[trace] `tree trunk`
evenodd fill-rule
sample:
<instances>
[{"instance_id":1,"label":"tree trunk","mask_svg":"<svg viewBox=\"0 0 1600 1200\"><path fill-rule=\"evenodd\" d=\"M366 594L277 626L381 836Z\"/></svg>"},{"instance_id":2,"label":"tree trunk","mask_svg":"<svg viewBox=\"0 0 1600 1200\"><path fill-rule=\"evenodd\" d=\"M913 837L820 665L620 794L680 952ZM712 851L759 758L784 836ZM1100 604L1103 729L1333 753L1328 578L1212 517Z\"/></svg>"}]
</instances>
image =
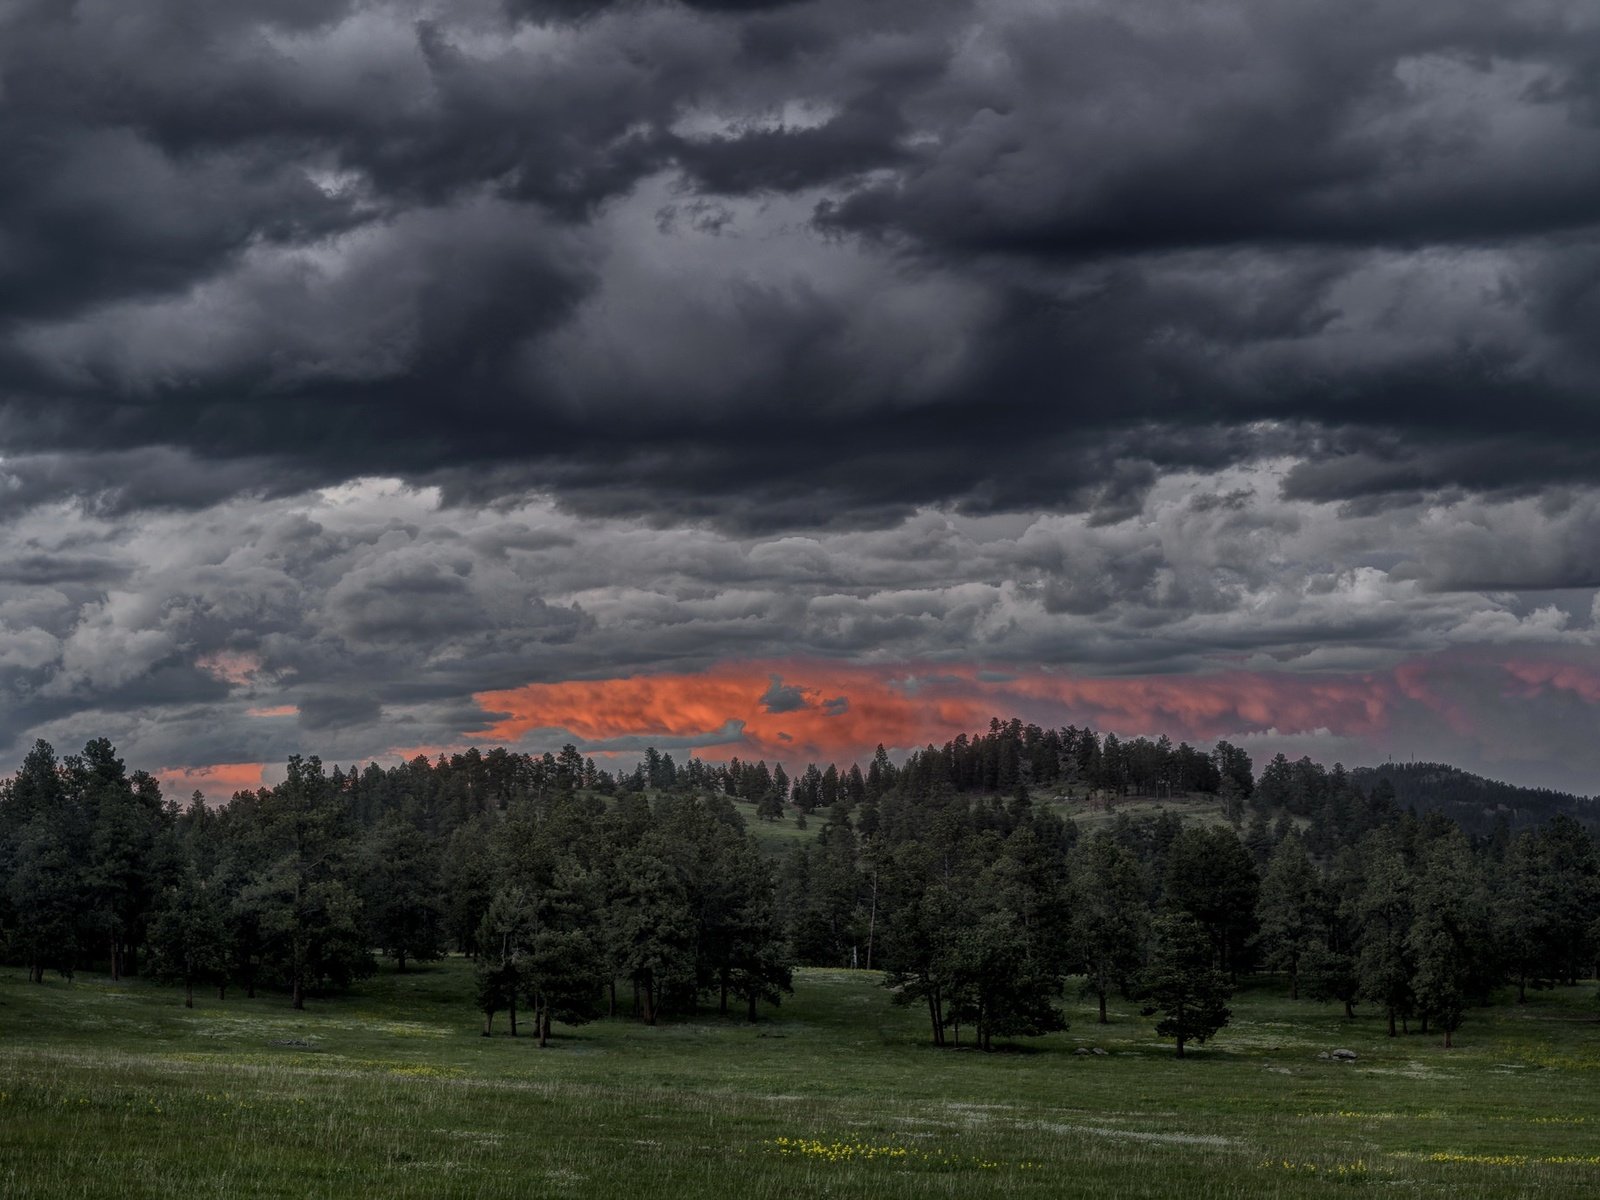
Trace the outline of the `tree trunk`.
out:
<instances>
[{"instance_id":1,"label":"tree trunk","mask_svg":"<svg viewBox=\"0 0 1600 1200\"><path fill-rule=\"evenodd\" d=\"M1177 1037L1176 1048L1176 1056L1181 1059L1185 1056L1185 1039L1181 1034Z\"/></svg>"},{"instance_id":2,"label":"tree trunk","mask_svg":"<svg viewBox=\"0 0 1600 1200\"><path fill-rule=\"evenodd\" d=\"M1453 1048L1452 1037L1452 1029L1446 1028L1444 1032L1444 1048L1449 1049Z\"/></svg>"},{"instance_id":3,"label":"tree trunk","mask_svg":"<svg viewBox=\"0 0 1600 1200\"><path fill-rule=\"evenodd\" d=\"M653 979L647 978L641 982L641 995L643 1006L643 1017L647 1025L654 1026L656 1022L655 1005L653 991Z\"/></svg>"},{"instance_id":4,"label":"tree trunk","mask_svg":"<svg viewBox=\"0 0 1600 1200\"><path fill-rule=\"evenodd\" d=\"M1104 1025L1108 1024L1107 1005L1107 991L1103 980L1097 989L1098 999L1098 1024Z\"/></svg>"},{"instance_id":5,"label":"tree trunk","mask_svg":"<svg viewBox=\"0 0 1600 1200\"><path fill-rule=\"evenodd\" d=\"M185 982L185 1007L191 1010L194 1006L193 1000L194 992L193 981L192 977L186 977Z\"/></svg>"},{"instance_id":6,"label":"tree trunk","mask_svg":"<svg viewBox=\"0 0 1600 1200\"><path fill-rule=\"evenodd\" d=\"M1298 1000L1298 974L1296 964L1291 964L1290 973L1291 990L1290 994L1290 998L1293 1002Z\"/></svg>"},{"instance_id":7,"label":"tree trunk","mask_svg":"<svg viewBox=\"0 0 1600 1200\"><path fill-rule=\"evenodd\" d=\"M218 984L217 993L218 1002L225 1001L226 983L224 982Z\"/></svg>"},{"instance_id":8,"label":"tree trunk","mask_svg":"<svg viewBox=\"0 0 1600 1200\"><path fill-rule=\"evenodd\" d=\"M749 1023L755 1023L757 1020L757 995L753 988L747 995L747 1018Z\"/></svg>"},{"instance_id":9,"label":"tree trunk","mask_svg":"<svg viewBox=\"0 0 1600 1200\"><path fill-rule=\"evenodd\" d=\"M609 999L608 1016L614 1019L617 1015L618 1008L616 982L614 974L608 982L608 995Z\"/></svg>"},{"instance_id":10,"label":"tree trunk","mask_svg":"<svg viewBox=\"0 0 1600 1200\"><path fill-rule=\"evenodd\" d=\"M508 1018L510 1030L510 1035L514 1038L518 1036L518 1030L517 1011L515 995L515 990L513 987L508 1002Z\"/></svg>"},{"instance_id":11,"label":"tree trunk","mask_svg":"<svg viewBox=\"0 0 1600 1200\"><path fill-rule=\"evenodd\" d=\"M727 967L723 967L720 972L719 1015L726 1017L728 1013L728 994L729 988Z\"/></svg>"},{"instance_id":12,"label":"tree trunk","mask_svg":"<svg viewBox=\"0 0 1600 1200\"><path fill-rule=\"evenodd\" d=\"M492 1012L485 1011L484 1018L484 1027L482 1036L487 1038L492 1036Z\"/></svg>"},{"instance_id":13,"label":"tree trunk","mask_svg":"<svg viewBox=\"0 0 1600 1200\"><path fill-rule=\"evenodd\" d=\"M547 1046L549 1031L549 1021L548 1010L542 1005L535 1009L535 1021L537 1036L537 1045L541 1050Z\"/></svg>"},{"instance_id":14,"label":"tree trunk","mask_svg":"<svg viewBox=\"0 0 1600 1200\"><path fill-rule=\"evenodd\" d=\"M1387 1010L1387 1035L1392 1038L1397 1035L1396 1026L1396 1014L1392 1007Z\"/></svg>"},{"instance_id":15,"label":"tree trunk","mask_svg":"<svg viewBox=\"0 0 1600 1200\"><path fill-rule=\"evenodd\" d=\"M399 952L395 955L397 963L397 973L405 973L407 969L406 964L406 957L404 952Z\"/></svg>"},{"instance_id":16,"label":"tree trunk","mask_svg":"<svg viewBox=\"0 0 1600 1200\"><path fill-rule=\"evenodd\" d=\"M292 987L292 1009L297 1010L304 1010L304 990L302 978L298 972L293 976Z\"/></svg>"},{"instance_id":17,"label":"tree trunk","mask_svg":"<svg viewBox=\"0 0 1600 1200\"><path fill-rule=\"evenodd\" d=\"M114 983L121 979L118 941L115 935L110 937L109 953L111 978Z\"/></svg>"},{"instance_id":18,"label":"tree trunk","mask_svg":"<svg viewBox=\"0 0 1600 1200\"><path fill-rule=\"evenodd\" d=\"M1419 1030L1422 1035L1426 1035L1429 1031L1429 1019L1427 1014L1423 1014L1420 1023Z\"/></svg>"},{"instance_id":19,"label":"tree trunk","mask_svg":"<svg viewBox=\"0 0 1600 1200\"><path fill-rule=\"evenodd\" d=\"M1524 1004L1527 1002L1526 993L1526 974L1525 970L1519 970L1517 981L1517 1004Z\"/></svg>"}]
</instances>

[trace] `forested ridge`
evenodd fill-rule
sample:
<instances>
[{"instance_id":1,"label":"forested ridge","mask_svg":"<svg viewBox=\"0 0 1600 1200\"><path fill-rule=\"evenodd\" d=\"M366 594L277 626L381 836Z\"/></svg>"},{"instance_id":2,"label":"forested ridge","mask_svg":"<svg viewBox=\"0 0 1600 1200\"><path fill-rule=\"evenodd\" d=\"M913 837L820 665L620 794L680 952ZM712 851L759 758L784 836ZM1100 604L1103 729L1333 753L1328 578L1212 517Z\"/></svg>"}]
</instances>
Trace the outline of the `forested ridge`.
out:
<instances>
[{"instance_id":1,"label":"forested ridge","mask_svg":"<svg viewBox=\"0 0 1600 1200\"><path fill-rule=\"evenodd\" d=\"M1223 741L1211 749L994 720L987 731L892 761L882 749L865 765L716 764L649 751L631 771L606 771L571 747L544 756L493 750L349 770L294 756L282 782L209 807L198 794L180 805L100 738L64 758L40 741L0 789L0 949L34 978L89 969L149 975L178 984L191 1005L198 989L280 990L292 1006L370 974L385 955L401 970L455 952L471 956L484 1033L528 1031L543 1043L553 1027L607 1016L648 1022L705 1008L756 1020L762 1005L782 1002L796 964L879 969L897 1001L925 1011L931 1041L980 1045L1064 1028L1059 1002L1070 987L1097 998L1137 996L1180 1052L1227 1024L1229 996L1241 973L1275 972L1288 994L1381 1014L1391 1033L1437 1030L1445 1040L1497 989L1574 985L1593 974L1600 945L1600 857L1576 797L1532 807L1513 791L1436 767L1347 771L1277 756L1257 773L1247 753ZM1402 803L1430 780L1468 788L1469 822ZM1512 818L1533 807L1544 820L1518 828Z\"/></svg>"}]
</instances>

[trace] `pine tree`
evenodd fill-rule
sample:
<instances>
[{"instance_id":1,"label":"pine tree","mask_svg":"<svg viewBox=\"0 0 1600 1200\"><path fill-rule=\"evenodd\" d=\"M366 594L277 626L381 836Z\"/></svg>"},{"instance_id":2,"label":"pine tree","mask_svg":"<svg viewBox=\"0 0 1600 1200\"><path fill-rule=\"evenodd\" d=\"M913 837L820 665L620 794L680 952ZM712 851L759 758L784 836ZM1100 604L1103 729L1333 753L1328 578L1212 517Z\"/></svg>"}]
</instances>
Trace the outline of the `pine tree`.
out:
<instances>
[{"instance_id":1,"label":"pine tree","mask_svg":"<svg viewBox=\"0 0 1600 1200\"><path fill-rule=\"evenodd\" d=\"M1146 1015L1162 1014L1155 1030L1159 1035L1175 1039L1177 1057L1183 1058L1187 1042L1204 1043L1228 1023L1232 1015L1227 1003L1233 992L1227 976L1213 965L1212 940L1198 922L1186 912L1172 912L1156 918L1153 928L1154 936L1150 965L1144 971L1142 993L1147 1002L1142 1011Z\"/></svg>"},{"instance_id":2,"label":"pine tree","mask_svg":"<svg viewBox=\"0 0 1600 1200\"><path fill-rule=\"evenodd\" d=\"M1415 966L1412 988L1420 1012L1443 1031L1445 1048L1450 1048L1467 1002L1481 994L1487 981L1486 958L1490 943L1488 914L1479 871L1463 834L1454 825L1426 845L1414 895L1414 920L1407 937L1407 947Z\"/></svg>"},{"instance_id":3,"label":"pine tree","mask_svg":"<svg viewBox=\"0 0 1600 1200\"><path fill-rule=\"evenodd\" d=\"M1291 835L1274 850L1263 877L1260 892L1258 941L1264 952L1264 961L1269 968L1285 971L1289 974L1291 1000L1299 997L1299 968L1303 959L1318 943L1322 928L1320 918L1321 900L1318 876L1299 837Z\"/></svg>"},{"instance_id":4,"label":"pine tree","mask_svg":"<svg viewBox=\"0 0 1600 1200\"><path fill-rule=\"evenodd\" d=\"M1085 970L1087 989L1093 991L1098 1001L1098 1023L1107 1024L1107 995L1112 986L1126 986L1141 962L1148 931L1143 882L1137 861L1107 833L1101 831L1075 848L1070 860L1073 899L1072 944L1074 958Z\"/></svg>"},{"instance_id":5,"label":"pine tree","mask_svg":"<svg viewBox=\"0 0 1600 1200\"><path fill-rule=\"evenodd\" d=\"M195 984L222 979L227 969L229 953L227 928L217 896L192 866L186 865L175 882L167 886L159 900L148 936L155 978L184 984L185 1007L192 1008Z\"/></svg>"},{"instance_id":6,"label":"pine tree","mask_svg":"<svg viewBox=\"0 0 1600 1200\"><path fill-rule=\"evenodd\" d=\"M397 970L404 972L408 961L434 961L443 956L442 904L439 859L432 841L397 814L385 816L367 835L362 855L362 892L370 936L383 953L396 960Z\"/></svg>"},{"instance_id":7,"label":"pine tree","mask_svg":"<svg viewBox=\"0 0 1600 1200\"><path fill-rule=\"evenodd\" d=\"M294 756L289 759L286 780L261 799L261 832L267 857L263 870L245 887L240 898L259 924L264 961L290 990L292 1007L302 1010L308 988L325 981L342 986L373 971L360 902L353 878L354 839L345 798L333 793L319 759Z\"/></svg>"},{"instance_id":8,"label":"pine tree","mask_svg":"<svg viewBox=\"0 0 1600 1200\"><path fill-rule=\"evenodd\" d=\"M1412 921L1413 876L1393 835L1387 829L1369 837L1363 848L1363 882L1354 904L1359 926L1356 973L1360 981L1360 996L1384 1008L1390 1037L1397 1036L1396 1019L1412 1012L1414 1001L1412 990L1413 960L1407 939Z\"/></svg>"}]
</instances>

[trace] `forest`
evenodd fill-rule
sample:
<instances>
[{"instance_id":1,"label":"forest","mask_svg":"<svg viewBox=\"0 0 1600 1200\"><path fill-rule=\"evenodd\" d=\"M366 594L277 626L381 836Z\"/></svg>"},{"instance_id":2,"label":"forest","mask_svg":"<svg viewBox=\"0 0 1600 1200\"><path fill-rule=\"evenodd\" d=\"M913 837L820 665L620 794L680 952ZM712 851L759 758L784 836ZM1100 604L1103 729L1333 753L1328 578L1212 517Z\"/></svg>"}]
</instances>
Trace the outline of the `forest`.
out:
<instances>
[{"instance_id":1,"label":"forest","mask_svg":"<svg viewBox=\"0 0 1600 1200\"><path fill-rule=\"evenodd\" d=\"M280 783L209 806L198 793L180 804L100 738L68 756L39 741L0 789L0 952L36 981L89 969L168 980L190 1006L197 992L279 992L294 1009L371 974L382 955L400 970L454 953L470 957L482 1032L550 1038L552 1028L610 1016L644 1022L709 1010L753 1021L788 994L796 965L879 970L896 1003L915 1006L933 1044L981 1047L1058 1030L1069 988L1094 999L1103 1022L1109 997L1134 998L1181 1054L1227 1025L1230 995L1242 974L1274 974L1286 994L1381 1014L1390 1036L1435 1032L1444 1043L1497 991L1573 986L1594 974L1600 946L1600 868L1587 801L1546 792L1535 806L1502 785L1462 823L1461 774L1429 764L1442 789L1436 805L1416 778L1403 805L1392 773L1274 758L1257 773L1246 752L1224 741L1212 749L995 720L986 731L892 761L882 746L868 764L784 766L686 761L650 749L631 771L602 769L571 746L544 756L491 749L348 770L293 756ZM1067 801L1094 821L1062 817Z\"/></svg>"}]
</instances>

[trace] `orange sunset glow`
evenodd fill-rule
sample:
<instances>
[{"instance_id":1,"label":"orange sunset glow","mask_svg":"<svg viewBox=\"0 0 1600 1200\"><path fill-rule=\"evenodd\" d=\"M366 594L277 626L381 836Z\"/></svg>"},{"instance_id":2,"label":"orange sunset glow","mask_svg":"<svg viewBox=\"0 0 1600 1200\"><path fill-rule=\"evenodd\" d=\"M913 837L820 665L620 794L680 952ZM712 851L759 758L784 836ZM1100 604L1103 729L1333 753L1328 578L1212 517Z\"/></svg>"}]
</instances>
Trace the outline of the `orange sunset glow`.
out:
<instances>
[{"instance_id":1,"label":"orange sunset glow","mask_svg":"<svg viewBox=\"0 0 1600 1200\"><path fill-rule=\"evenodd\" d=\"M1481 722L1458 682L1461 667L1486 669L1506 681L1507 694L1561 693L1587 704L1600 703L1600 669L1549 659L1473 660L1431 655L1406 661L1384 671L1311 676L1238 670L1199 675L1087 677L1050 669L1012 670L930 663L865 665L796 658L725 662L707 670L540 683L474 694L488 720L483 726L437 742L387 745L374 756L389 762L457 753L474 744L543 753L572 740L587 753L628 765L650 744L682 757L767 759L789 763L866 761L880 742L896 754L984 730L992 717L1021 719L1051 728L1075 723L1121 736L1164 735L1205 747L1220 738L1328 737L1379 742L1420 715L1466 736ZM231 762L207 766L169 767L156 772L170 794L182 796L198 788L213 800L265 785L266 762ZM249 708L255 718L284 718L299 710L288 704Z\"/></svg>"},{"instance_id":2,"label":"orange sunset glow","mask_svg":"<svg viewBox=\"0 0 1600 1200\"><path fill-rule=\"evenodd\" d=\"M1084 723L1120 733L1207 739L1248 731L1371 733L1379 729L1396 688L1388 677L1344 676L1320 680L1242 671L1195 677L1082 678L1055 672L990 672L971 666L874 667L789 660L721 665L705 672L535 684L477 694L475 700L496 719L468 737L514 744L531 734L569 734L600 750L620 739L654 738L714 756L756 755L788 761L864 758L881 742L903 750L981 730L992 716L1018 716L1044 724ZM800 695L770 706L762 700L777 680Z\"/></svg>"},{"instance_id":3,"label":"orange sunset glow","mask_svg":"<svg viewBox=\"0 0 1600 1200\"><path fill-rule=\"evenodd\" d=\"M237 791L258 789L266 785L264 777L265 763L242 762L213 764L208 766L164 768L154 773L167 796L183 799L195 790L199 790L212 800L223 799Z\"/></svg>"}]
</instances>

